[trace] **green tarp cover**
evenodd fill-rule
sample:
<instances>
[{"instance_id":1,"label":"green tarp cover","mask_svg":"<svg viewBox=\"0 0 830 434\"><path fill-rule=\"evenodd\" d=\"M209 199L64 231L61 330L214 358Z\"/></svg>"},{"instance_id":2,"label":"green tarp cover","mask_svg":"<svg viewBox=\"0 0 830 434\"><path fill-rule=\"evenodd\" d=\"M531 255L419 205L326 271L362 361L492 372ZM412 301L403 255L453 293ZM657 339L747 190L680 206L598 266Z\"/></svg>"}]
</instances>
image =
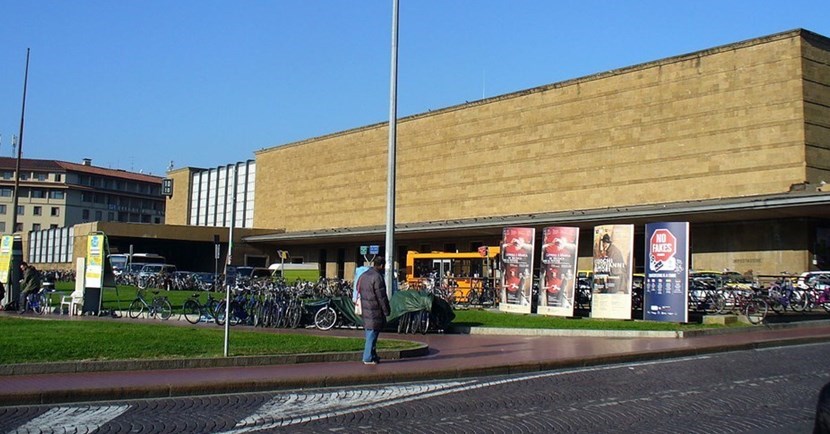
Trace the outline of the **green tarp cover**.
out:
<instances>
[{"instance_id":1,"label":"green tarp cover","mask_svg":"<svg viewBox=\"0 0 830 434\"><path fill-rule=\"evenodd\" d=\"M391 314L386 321L392 323L405 313L423 310L431 311L439 328L444 328L453 320L455 316L450 305L445 301L430 294L421 293L417 291L400 291L395 293L390 302ZM332 298L332 303L339 314L343 315L342 324L363 326L362 318L355 314L353 304L349 296ZM307 308L314 306L314 311L326 303L324 301L306 303Z\"/></svg>"}]
</instances>

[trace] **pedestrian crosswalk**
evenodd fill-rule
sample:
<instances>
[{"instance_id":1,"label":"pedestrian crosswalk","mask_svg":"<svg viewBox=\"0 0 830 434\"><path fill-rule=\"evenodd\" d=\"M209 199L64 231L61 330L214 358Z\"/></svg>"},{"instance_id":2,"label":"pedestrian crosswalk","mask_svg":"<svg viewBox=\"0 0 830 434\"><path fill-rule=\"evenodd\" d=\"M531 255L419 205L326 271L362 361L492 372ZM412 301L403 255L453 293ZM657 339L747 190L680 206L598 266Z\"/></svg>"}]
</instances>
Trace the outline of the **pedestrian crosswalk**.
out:
<instances>
[{"instance_id":1,"label":"pedestrian crosswalk","mask_svg":"<svg viewBox=\"0 0 830 434\"><path fill-rule=\"evenodd\" d=\"M71 433L118 432L125 427L141 427L150 417L152 425L149 431L164 430L166 425L184 424L193 428L192 432L224 434L239 434L270 431L327 418L381 408L459 392L465 392L499 385L583 372L618 369L640 365L672 363L684 360L708 358L706 355L690 358L590 367L504 377L485 381L473 379L373 386L368 385L349 388L253 394L226 395L226 405L211 404L204 414L195 414L192 409L200 407L193 402L199 399L186 397L163 400L134 401L117 405L78 404L44 408L42 414L27 407L20 407L20 419L26 419L28 414L38 414L24 423L15 420L14 410L6 409L0 421L0 432L19 433ZM190 405L191 411L183 413L176 408L182 405ZM166 407L174 419L165 420L163 413ZM220 414L223 420L212 420ZM149 432L142 429L135 429L136 432ZM199 421L206 423L200 427Z\"/></svg>"},{"instance_id":2,"label":"pedestrian crosswalk","mask_svg":"<svg viewBox=\"0 0 830 434\"><path fill-rule=\"evenodd\" d=\"M469 381L453 381L423 384L397 385L377 387L363 387L345 390L317 392L298 392L277 394L236 423L231 429L217 432L224 434L238 434L270 430L371 408L378 408L452 392L475 381ZM130 409L139 408L141 404L117 405L93 405L85 404L76 406L58 406L50 409L8 432L17 434L30 433L92 433L118 417L130 418Z\"/></svg>"},{"instance_id":3,"label":"pedestrian crosswalk","mask_svg":"<svg viewBox=\"0 0 830 434\"><path fill-rule=\"evenodd\" d=\"M106 423L122 414L131 407L126 405L92 406L87 405L74 407L63 406L50 409L39 416L18 427L9 433L41 433L45 434L52 433L84 433L93 432Z\"/></svg>"}]
</instances>

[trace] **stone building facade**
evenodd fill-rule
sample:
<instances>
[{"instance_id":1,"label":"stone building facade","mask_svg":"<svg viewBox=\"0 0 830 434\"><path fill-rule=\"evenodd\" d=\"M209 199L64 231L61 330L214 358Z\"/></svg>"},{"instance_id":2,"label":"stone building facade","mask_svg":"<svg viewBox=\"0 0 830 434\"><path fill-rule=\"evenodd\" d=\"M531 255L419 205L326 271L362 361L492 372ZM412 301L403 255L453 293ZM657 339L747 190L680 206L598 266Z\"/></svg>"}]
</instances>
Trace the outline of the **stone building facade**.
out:
<instances>
[{"instance_id":1,"label":"stone building facade","mask_svg":"<svg viewBox=\"0 0 830 434\"><path fill-rule=\"evenodd\" d=\"M637 225L636 257L643 252L643 224L655 221L691 221L692 267L699 269L729 269L762 273L794 272L826 266L826 238L830 236L830 196L823 191L823 182L830 182L830 38L800 29L534 88L399 119L397 133L396 260L402 262L406 250L469 250L478 245L496 244L504 226L577 225L587 238L594 224L631 223ZM380 123L255 152L256 166L254 228L273 229L275 234L251 236L243 240L264 250L287 249L307 262L319 262L328 276L347 274L359 260L359 245L383 243L385 221L388 123ZM169 173L176 183L175 195L167 202L167 222L187 225L187 205L192 168ZM579 267L590 268L590 240L583 237Z\"/></svg>"}]
</instances>

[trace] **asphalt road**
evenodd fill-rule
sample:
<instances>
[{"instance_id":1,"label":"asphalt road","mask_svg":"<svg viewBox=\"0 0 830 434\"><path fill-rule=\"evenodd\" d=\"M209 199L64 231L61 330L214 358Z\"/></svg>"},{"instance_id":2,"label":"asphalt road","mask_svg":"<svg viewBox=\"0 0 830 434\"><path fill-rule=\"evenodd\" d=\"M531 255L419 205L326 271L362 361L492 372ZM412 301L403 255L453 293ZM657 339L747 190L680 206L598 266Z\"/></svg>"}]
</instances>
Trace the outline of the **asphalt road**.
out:
<instances>
[{"instance_id":1,"label":"asphalt road","mask_svg":"<svg viewBox=\"0 0 830 434\"><path fill-rule=\"evenodd\" d=\"M520 375L326 389L91 403L0 408L0 432L21 433L153 433L160 432L181 433L318 432L507 433L535 432L586 433L810 433L819 389L830 380L830 343L822 343L705 355L687 358L581 368Z\"/></svg>"}]
</instances>

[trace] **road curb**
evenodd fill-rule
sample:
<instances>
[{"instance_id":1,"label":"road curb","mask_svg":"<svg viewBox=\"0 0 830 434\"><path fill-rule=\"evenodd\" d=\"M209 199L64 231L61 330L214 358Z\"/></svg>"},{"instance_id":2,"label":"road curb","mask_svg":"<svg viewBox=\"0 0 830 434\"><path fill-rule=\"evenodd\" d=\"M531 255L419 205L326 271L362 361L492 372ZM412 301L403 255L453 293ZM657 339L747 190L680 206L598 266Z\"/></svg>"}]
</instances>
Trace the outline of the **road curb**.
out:
<instances>
[{"instance_id":1,"label":"road curb","mask_svg":"<svg viewBox=\"0 0 830 434\"><path fill-rule=\"evenodd\" d=\"M557 337L603 337L636 338L674 338L679 339L706 336L723 335L768 330L800 328L830 325L830 320L812 320L789 323L762 324L755 326L735 327L711 329L667 331L607 330L565 329L538 329L516 328L479 327L463 326L450 326L446 332L453 334L486 335L542 336Z\"/></svg>"},{"instance_id":2,"label":"road curb","mask_svg":"<svg viewBox=\"0 0 830 434\"><path fill-rule=\"evenodd\" d=\"M331 362L358 361L362 360L362 352L343 352L341 353L314 353L283 355L259 356L249 356L183 359L89 361L59 362L12 364L0 366L0 376L31 375L69 373L86 373L97 372L185 369L264 366L288 364ZM423 356L429 354L429 345L419 342L417 347L399 350L382 350L378 351L380 357L387 359L399 359Z\"/></svg>"}]
</instances>

